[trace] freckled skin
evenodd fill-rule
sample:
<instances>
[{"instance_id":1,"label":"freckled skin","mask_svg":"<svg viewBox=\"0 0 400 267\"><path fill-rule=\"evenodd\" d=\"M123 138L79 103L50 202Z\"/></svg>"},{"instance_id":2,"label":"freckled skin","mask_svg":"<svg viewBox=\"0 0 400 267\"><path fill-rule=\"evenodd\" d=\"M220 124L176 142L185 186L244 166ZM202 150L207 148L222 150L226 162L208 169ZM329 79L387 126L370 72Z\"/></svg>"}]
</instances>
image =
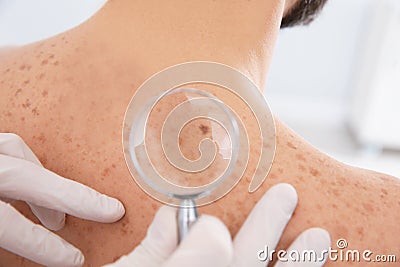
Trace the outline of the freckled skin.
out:
<instances>
[{"instance_id":1,"label":"freckled skin","mask_svg":"<svg viewBox=\"0 0 400 267\"><path fill-rule=\"evenodd\" d=\"M130 99L140 84L157 71L180 62L199 60L217 61L235 67L250 77L260 88L264 88L264 78L267 71L284 6L283 1L224 2L184 2L162 6L162 2L144 1L132 7L130 1L120 3L113 0L89 21L70 31L38 43L0 53L1 92L0 105L0 132L12 132L20 135L32 149L45 167L61 175L88 185L99 191L119 198L126 206L126 215L116 224L103 224L87 221L68 216L66 226L58 234L82 250L86 259L86 266L97 266L108 263L129 252L143 239L147 228L160 204L143 193L130 176L124 161L121 143L121 130L124 113ZM217 216L225 222L234 236L259 198L274 184L287 181L297 189L299 201L294 217L285 231L278 249L286 248L298 234L310 227L323 227L329 231L334 242L339 238L346 238L351 249L369 249L376 253L400 255L398 243L400 214L400 188L398 180L383 174L347 166L321 153L295 134L276 118L277 142L276 156L270 173L260 189L251 195L247 191L251 176L257 164L257 128L248 110L226 96L235 105L248 128L251 155L246 173L240 182L227 196L211 205L201 208L200 212ZM198 140L211 134L210 125L200 121L196 136L186 136L184 131L179 141L184 154L196 158ZM37 265L0 249L1 266L33 266ZM16 202L16 207L32 220L39 223L24 203ZM156 110L154 125L160 124L164 109ZM348 266L348 263L328 263L327 266ZM137 27L126 25L142 25L145 21L147 26ZM131 8L120 8L124 5Z\"/></svg>"}]
</instances>

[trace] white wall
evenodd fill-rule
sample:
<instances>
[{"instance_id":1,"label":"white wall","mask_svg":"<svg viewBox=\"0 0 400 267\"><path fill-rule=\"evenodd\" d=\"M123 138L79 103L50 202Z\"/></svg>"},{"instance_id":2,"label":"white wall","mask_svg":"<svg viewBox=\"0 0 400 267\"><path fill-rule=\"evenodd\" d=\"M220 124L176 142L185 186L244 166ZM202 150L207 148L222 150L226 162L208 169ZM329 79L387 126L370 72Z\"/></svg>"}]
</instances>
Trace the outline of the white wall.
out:
<instances>
[{"instance_id":1,"label":"white wall","mask_svg":"<svg viewBox=\"0 0 400 267\"><path fill-rule=\"evenodd\" d=\"M266 89L267 94L285 94L318 98L330 98L336 100L347 98L350 92L349 85L349 76L351 76L360 35L369 0L329 0L320 15L310 26L289 28L281 31L276 47Z\"/></svg>"},{"instance_id":2,"label":"white wall","mask_svg":"<svg viewBox=\"0 0 400 267\"><path fill-rule=\"evenodd\" d=\"M102 6L107 0L17 0L0 0L0 46L21 45L43 39L59 33L78 25L88 18Z\"/></svg>"},{"instance_id":3,"label":"white wall","mask_svg":"<svg viewBox=\"0 0 400 267\"><path fill-rule=\"evenodd\" d=\"M349 164L390 174L400 177L400 152L380 150L390 141L391 146L385 146L393 150L395 141L400 144L399 99L400 86L398 77L399 51L400 17L394 17L395 12L379 13L380 23L372 23L372 18L376 16L378 6L392 6L400 9L400 0L329 0L321 15L309 26L291 28L280 32L265 90L266 96L273 112L292 129L318 148L336 158ZM369 121L368 126L350 134L346 123L356 102L362 105L355 121ZM355 140L360 131L379 133L374 135L372 146ZM366 120L373 109L365 103L377 102L384 106L375 109L373 120ZM384 81L378 86L371 84L376 77ZM381 33L389 31L388 25L393 26L385 39ZM356 88L358 92L358 101L353 101ZM380 93L367 97L371 91ZM377 142L378 138L387 138L386 143L381 139ZM387 130L382 126L390 126Z\"/></svg>"}]
</instances>

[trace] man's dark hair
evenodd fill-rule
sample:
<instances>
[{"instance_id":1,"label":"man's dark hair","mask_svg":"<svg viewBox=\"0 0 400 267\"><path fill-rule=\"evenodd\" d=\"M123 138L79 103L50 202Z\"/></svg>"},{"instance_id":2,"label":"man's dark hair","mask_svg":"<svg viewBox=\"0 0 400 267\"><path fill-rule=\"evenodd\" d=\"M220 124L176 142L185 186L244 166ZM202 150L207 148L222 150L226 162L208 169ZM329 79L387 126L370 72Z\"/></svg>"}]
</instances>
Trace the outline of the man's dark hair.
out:
<instances>
[{"instance_id":1,"label":"man's dark hair","mask_svg":"<svg viewBox=\"0 0 400 267\"><path fill-rule=\"evenodd\" d=\"M288 12L286 16L284 16L281 22L281 28L289 27L297 25L307 25L314 20L325 4L328 0L298 0Z\"/></svg>"}]
</instances>

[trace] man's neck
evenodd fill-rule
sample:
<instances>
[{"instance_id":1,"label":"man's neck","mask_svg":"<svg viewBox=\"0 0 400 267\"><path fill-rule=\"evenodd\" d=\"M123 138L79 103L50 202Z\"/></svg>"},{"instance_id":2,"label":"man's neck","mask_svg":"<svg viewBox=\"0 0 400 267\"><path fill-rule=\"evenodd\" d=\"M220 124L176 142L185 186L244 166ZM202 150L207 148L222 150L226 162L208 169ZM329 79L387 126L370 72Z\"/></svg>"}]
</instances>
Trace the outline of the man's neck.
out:
<instances>
[{"instance_id":1,"label":"man's neck","mask_svg":"<svg viewBox=\"0 0 400 267\"><path fill-rule=\"evenodd\" d=\"M120 62L128 67L139 66L146 69L146 75L150 75L166 67L186 61L203 60L220 62L239 69L251 78L262 89L277 35L285 1L278 1L259 1L243 3L239 1L204 1L198 2L176 1L172 4L165 1L142 1L138 3L131 1L110 1L102 9L83 25L72 31L81 41L78 45L85 50L86 58L103 56L110 57L108 61Z\"/></svg>"}]
</instances>

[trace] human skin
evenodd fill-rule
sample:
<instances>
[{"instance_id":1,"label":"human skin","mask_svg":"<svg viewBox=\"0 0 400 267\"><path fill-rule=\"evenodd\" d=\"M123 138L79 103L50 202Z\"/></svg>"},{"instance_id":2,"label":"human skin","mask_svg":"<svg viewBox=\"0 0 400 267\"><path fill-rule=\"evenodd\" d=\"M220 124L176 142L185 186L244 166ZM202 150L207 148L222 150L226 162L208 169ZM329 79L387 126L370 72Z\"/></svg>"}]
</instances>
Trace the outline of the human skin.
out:
<instances>
[{"instance_id":1,"label":"human skin","mask_svg":"<svg viewBox=\"0 0 400 267\"><path fill-rule=\"evenodd\" d=\"M125 110L134 92L148 77L169 66L184 62L198 60L219 62L236 68L245 74L260 88L264 88L265 80L282 16L290 5L283 0L265 1L175 1L173 5L166 1L125 1L110 2L87 22L67 32L33 44L0 52L0 132L11 132L20 135L47 168L62 176L81 182L101 192L120 199L125 204L126 214L118 223L104 224L68 217L64 228L56 233L83 251L86 259L85 266L97 266L108 263L129 252L143 239L148 226L160 204L145 194L134 182L125 164L121 143L122 122ZM317 150L275 118L277 147L273 166L266 180L255 193L249 194L247 188L257 162L257 151L252 150L247 171L237 186L225 197L212 204L200 209L200 212L217 216L227 225L233 237L257 201L272 185L282 182L291 183L298 192L299 204L280 241L279 248L285 248L303 231L311 227L321 227L329 231L334 247L337 239L346 238L350 249L370 250L377 254L395 254L400 258L399 233L400 184L398 179L382 174L349 166L335 160ZM26 260L3 250L0 252L1 266L38 266ZM196 138L182 137L181 147L196 147L204 129L200 129ZM14 205L33 221L38 222L24 203L18 202ZM249 124L248 136L257 136L256 126ZM327 266L350 266L348 262L329 262Z\"/></svg>"}]
</instances>

